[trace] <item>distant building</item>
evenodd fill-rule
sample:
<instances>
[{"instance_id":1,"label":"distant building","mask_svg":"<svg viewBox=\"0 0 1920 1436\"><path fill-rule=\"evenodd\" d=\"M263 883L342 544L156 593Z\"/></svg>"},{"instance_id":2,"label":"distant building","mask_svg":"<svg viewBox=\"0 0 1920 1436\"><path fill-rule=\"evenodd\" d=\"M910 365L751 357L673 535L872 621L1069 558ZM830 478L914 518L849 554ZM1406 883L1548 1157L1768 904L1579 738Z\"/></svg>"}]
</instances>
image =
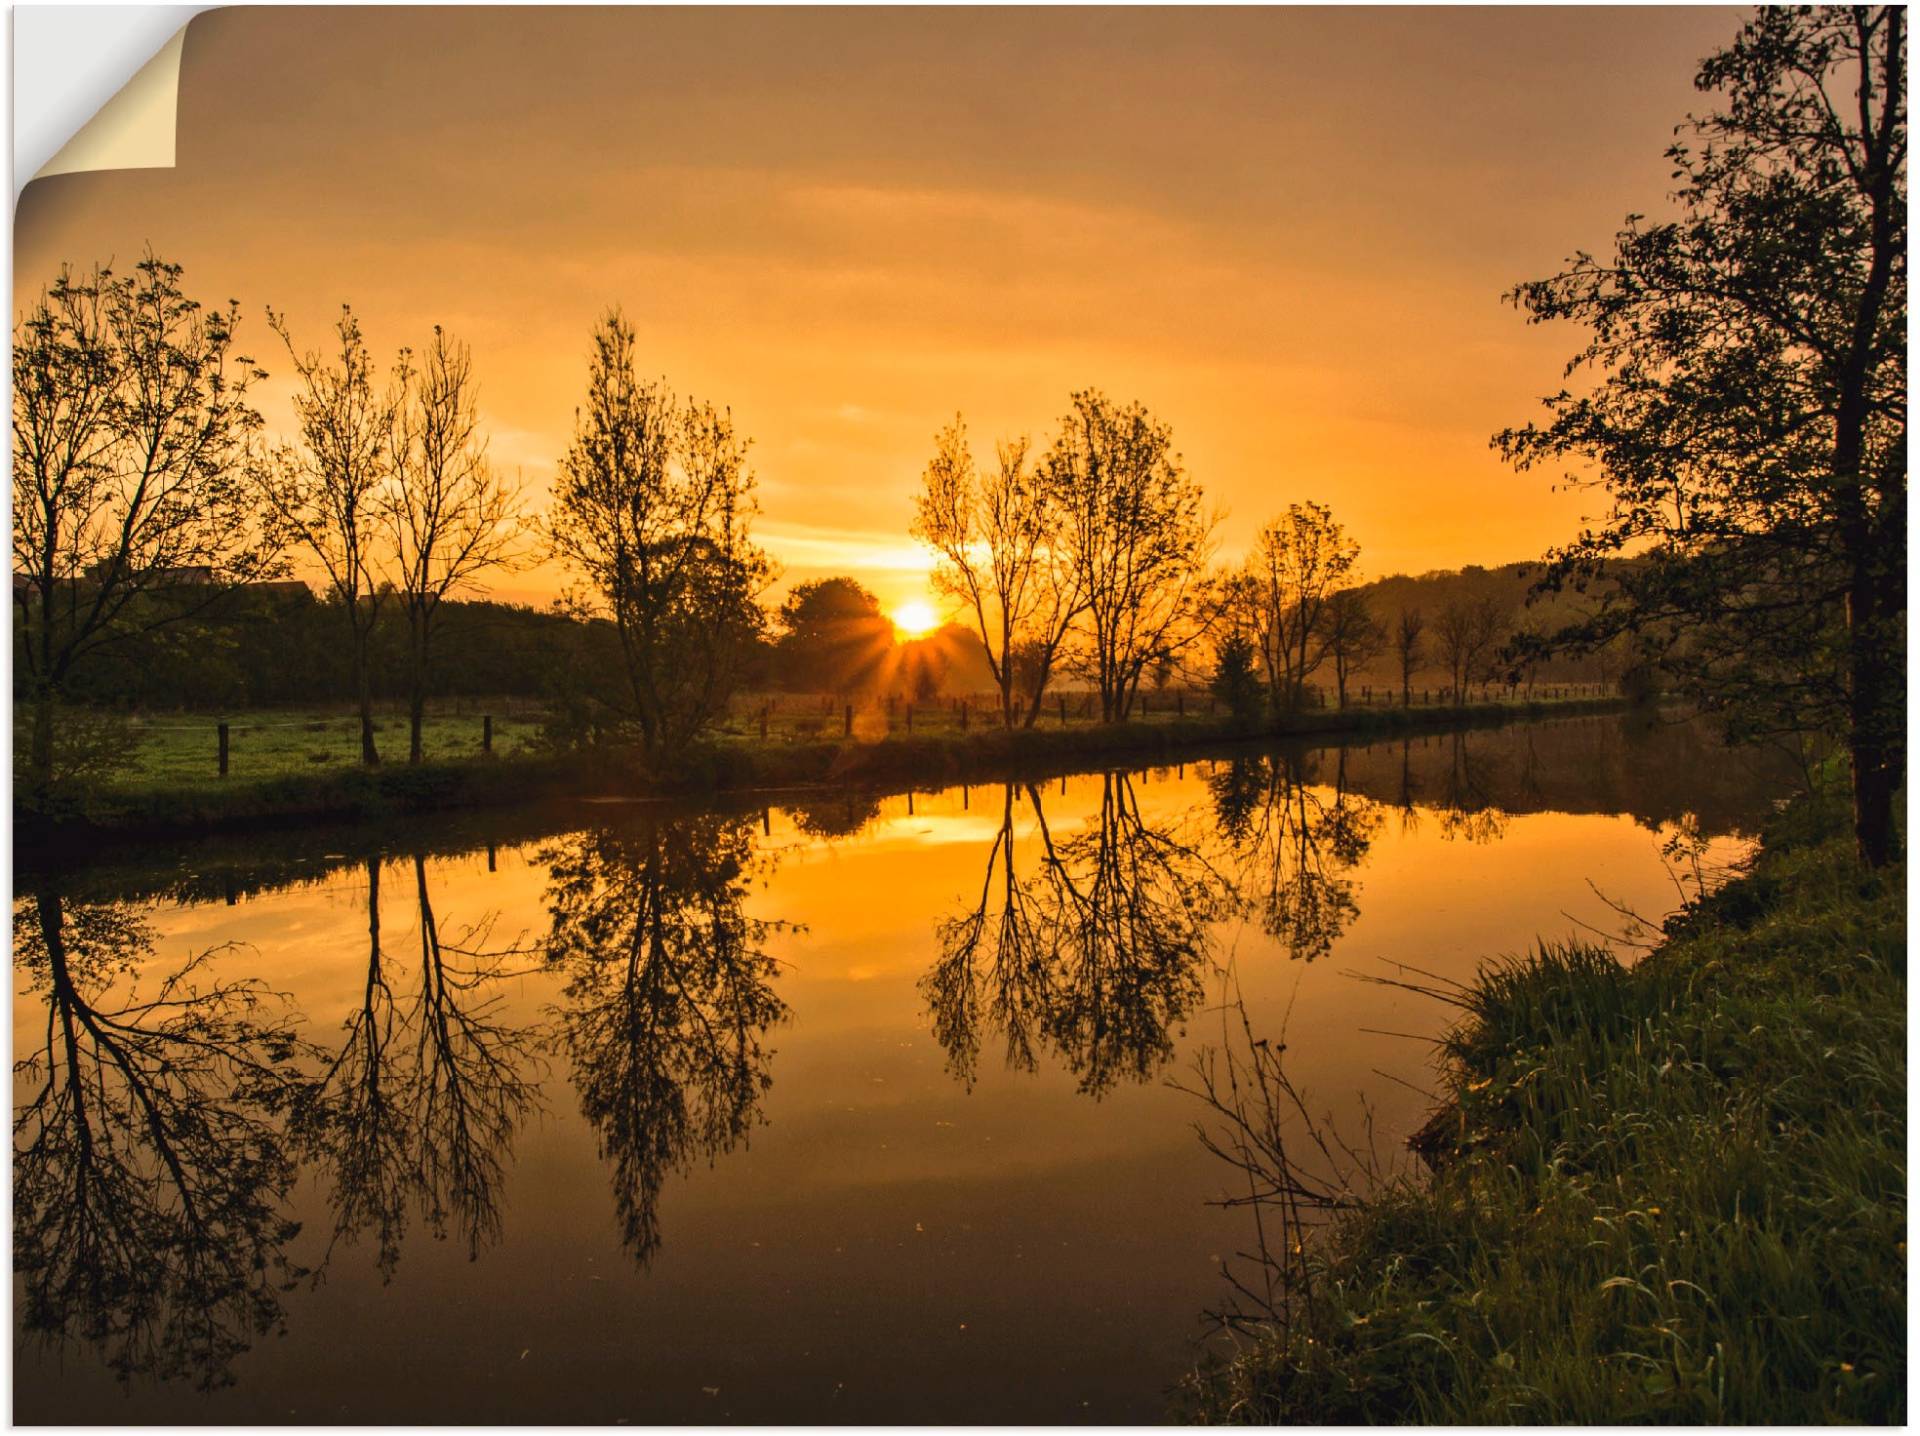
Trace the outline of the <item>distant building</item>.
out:
<instances>
[{"instance_id":1,"label":"distant building","mask_svg":"<svg viewBox=\"0 0 1920 1436\"><path fill-rule=\"evenodd\" d=\"M310 585L305 581L298 578L260 581L244 586L250 591L266 593L281 596L311 596L312 591Z\"/></svg>"}]
</instances>

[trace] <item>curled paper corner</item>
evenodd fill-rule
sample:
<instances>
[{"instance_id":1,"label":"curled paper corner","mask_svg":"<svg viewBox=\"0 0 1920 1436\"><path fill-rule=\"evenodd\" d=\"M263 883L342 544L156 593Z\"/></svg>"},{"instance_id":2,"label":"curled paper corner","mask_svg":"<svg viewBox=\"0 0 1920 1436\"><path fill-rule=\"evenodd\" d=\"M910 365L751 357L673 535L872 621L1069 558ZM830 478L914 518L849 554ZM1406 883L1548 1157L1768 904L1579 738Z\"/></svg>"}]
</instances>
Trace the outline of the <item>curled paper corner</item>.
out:
<instances>
[{"instance_id":1,"label":"curled paper corner","mask_svg":"<svg viewBox=\"0 0 1920 1436\"><path fill-rule=\"evenodd\" d=\"M176 128L181 61L190 20L208 6L26 6L14 9L14 176L16 196L30 179L98 170L172 167L176 161Z\"/></svg>"}]
</instances>

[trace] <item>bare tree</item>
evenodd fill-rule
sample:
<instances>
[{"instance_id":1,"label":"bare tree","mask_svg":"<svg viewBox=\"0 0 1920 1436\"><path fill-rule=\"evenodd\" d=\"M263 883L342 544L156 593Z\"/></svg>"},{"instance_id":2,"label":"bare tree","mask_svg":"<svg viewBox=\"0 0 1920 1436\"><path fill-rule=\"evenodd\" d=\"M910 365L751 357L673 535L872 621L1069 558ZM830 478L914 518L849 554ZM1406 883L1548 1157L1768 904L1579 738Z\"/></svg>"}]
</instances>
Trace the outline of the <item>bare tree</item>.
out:
<instances>
[{"instance_id":1,"label":"bare tree","mask_svg":"<svg viewBox=\"0 0 1920 1436\"><path fill-rule=\"evenodd\" d=\"M274 531L311 554L325 573L348 626L353 685L360 719L362 763L372 766L380 761L374 734L368 642L384 596L377 579L383 515L391 502L387 489L394 475L393 437L395 416L412 376L404 350L387 387L377 388L373 363L356 317L344 304L334 330L339 345L337 361L318 351L297 351L284 314L269 313L269 322L288 348L300 386L293 399L300 437L299 445L279 445L262 466L260 488Z\"/></svg>"},{"instance_id":2,"label":"bare tree","mask_svg":"<svg viewBox=\"0 0 1920 1436\"><path fill-rule=\"evenodd\" d=\"M963 420L959 417L937 436L935 454L925 470L912 532L940 556L932 578L937 591L967 606L1000 696L1002 720L1007 728L1034 723L1059 650L1082 605L1082 588L1056 539L1057 497L1028 465L1029 440L1022 438L997 444L995 469L983 474L972 459Z\"/></svg>"},{"instance_id":3,"label":"bare tree","mask_svg":"<svg viewBox=\"0 0 1920 1436\"><path fill-rule=\"evenodd\" d=\"M1392 636L1393 649L1398 662L1404 706L1411 705L1411 676L1424 663L1426 618L1418 609L1404 608L1400 612Z\"/></svg>"},{"instance_id":4,"label":"bare tree","mask_svg":"<svg viewBox=\"0 0 1920 1436\"><path fill-rule=\"evenodd\" d=\"M1500 645L1511 628L1511 608L1496 596L1486 594L1476 598L1457 598L1444 605L1434 626L1439 658L1449 674L1455 703L1464 702L1468 686L1489 676Z\"/></svg>"},{"instance_id":5,"label":"bare tree","mask_svg":"<svg viewBox=\"0 0 1920 1436\"><path fill-rule=\"evenodd\" d=\"M406 617L408 630L409 763L421 762L424 704L429 680L432 638L442 602L451 593L473 587L481 574L511 565L522 530L519 489L501 476L488 458L479 422L470 348L437 327L393 416L392 465L397 482L386 494L382 512L394 568L394 593Z\"/></svg>"},{"instance_id":6,"label":"bare tree","mask_svg":"<svg viewBox=\"0 0 1920 1436\"><path fill-rule=\"evenodd\" d=\"M1039 477L1058 516L1058 539L1084 603L1082 645L1074 658L1099 693L1103 721L1127 719L1144 670L1163 654L1175 654L1204 634L1207 615L1205 572L1218 519L1204 509L1202 492L1173 450L1171 430L1137 403L1121 408L1096 391L1075 392L1058 438L1040 464Z\"/></svg>"},{"instance_id":7,"label":"bare tree","mask_svg":"<svg viewBox=\"0 0 1920 1436\"><path fill-rule=\"evenodd\" d=\"M205 310L180 289L181 267L148 254L127 277L99 267L82 277L65 268L14 328L13 399L12 547L18 656L33 710L27 772L41 794L54 780L57 707L75 668L113 643L202 615L230 585L272 574L277 553L255 523L239 457L259 422L246 391L263 373L234 349L238 307Z\"/></svg>"},{"instance_id":8,"label":"bare tree","mask_svg":"<svg viewBox=\"0 0 1920 1436\"><path fill-rule=\"evenodd\" d=\"M1359 589L1350 587L1335 592L1328 601L1324 613L1324 642L1335 669L1337 700L1340 707L1346 707L1349 678L1387 650L1388 630L1372 613L1364 594Z\"/></svg>"},{"instance_id":9,"label":"bare tree","mask_svg":"<svg viewBox=\"0 0 1920 1436\"><path fill-rule=\"evenodd\" d=\"M1248 564L1248 582L1242 586L1254 605L1253 627L1261 649L1276 711L1296 710L1304 701L1306 682L1326 656L1324 616L1330 597L1349 581L1358 559L1359 545L1350 539L1326 506L1312 503L1290 505L1285 514L1269 523L1260 531Z\"/></svg>"},{"instance_id":10,"label":"bare tree","mask_svg":"<svg viewBox=\"0 0 1920 1436\"><path fill-rule=\"evenodd\" d=\"M625 680L624 696L601 698L636 727L648 761L657 763L683 751L722 712L740 683L764 618L757 601L772 572L764 554L749 541L753 480L729 414L706 403L678 403L663 382L642 383L636 378L633 331L616 308L594 330L587 403L558 476L551 532L555 550L585 574L593 592L582 607L611 621L618 635Z\"/></svg>"}]
</instances>

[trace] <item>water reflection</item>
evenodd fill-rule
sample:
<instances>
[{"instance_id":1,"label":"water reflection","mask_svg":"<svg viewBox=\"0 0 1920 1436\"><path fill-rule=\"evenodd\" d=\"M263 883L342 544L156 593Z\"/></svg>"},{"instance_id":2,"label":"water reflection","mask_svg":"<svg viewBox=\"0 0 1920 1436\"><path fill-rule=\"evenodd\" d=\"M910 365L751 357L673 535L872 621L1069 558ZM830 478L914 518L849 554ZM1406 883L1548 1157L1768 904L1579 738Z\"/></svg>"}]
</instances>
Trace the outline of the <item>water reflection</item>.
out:
<instances>
[{"instance_id":1,"label":"water reflection","mask_svg":"<svg viewBox=\"0 0 1920 1436\"><path fill-rule=\"evenodd\" d=\"M397 1266L410 1212L416 1209L437 1240L455 1234L475 1259L500 1233L499 1196L514 1134L537 1104L542 1063L538 1030L503 1020L501 983L524 954L518 946L492 947L492 919L445 934L433 908L426 859L412 858L418 959L396 958L382 946L380 860L366 861L367 956L357 1004L343 1025L343 1038L299 1112L296 1128L304 1150L326 1174L338 1242L371 1235L377 1267L389 1281Z\"/></svg>"},{"instance_id":2,"label":"water reflection","mask_svg":"<svg viewBox=\"0 0 1920 1436\"><path fill-rule=\"evenodd\" d=\"M1359 913L1355 870L1362 863L1385 816L1381 804L1348 792L1345 750L1337 755L1330 791L1311 769L1315 755L1252 755L1230 761L1209 779L1218 832L1237 863L1238 887L1243 904L1257 917L1266 933L1280 940L1291 957L1308 961L1324 955Z\"/></svg>"},{"instance_id":3,"label":"water reflection","mask_svg":"<svg viewBox=\"0 0 1920 1436\"><path fill-rule=\"evenodd\" d=\"M22 1044L16 1060L13 1267L23 1289L19 1323L26 1334L88 1343L117 1374L146 1371L211 1388L231 1381L231 1362L260 1333L281 1326L283 1294L299 1274L285 1253L298 1228L284 1205L296 1171L282 1119L305 1089L296 1017L256 979L229 980L215 971L220 949L204 952L155 979L152 928L136 910L123 904L70 905L45 888L15 902L14 962L46 1014L39 1041Z\"/></svg>"},{"instance_id":4,"label":"water reflection","mask_svg":"<svg viewBox=\"0 0 1920 1436\"><path fill-rule=\"evenodd\" d=\"M936 930L937 960L920 985L934 1032L956 1077L972 1086L984 1029L1002 1037L1008 1066L1031 1072L1040 1046L1057 1053L1084 1091L1097 1097L1121 1079L1143 1080L1172 1056L1174 1030L1201 999L1210 925L1228 911L1232 889L1194 839L1144 816L1130 775L1104 774L1096 816L1081 830L1056 839L1037 786L1005 785L1000 825L987 854L978 901L969 909L941 921ZM1039 849L1024 866L1017 853L1015 818L1023 794Z\"/></svg>"},{"instance_id":5,"label":"water reflection","mask_svg":"<svg viewBox=\"0 0 1920 1436\"><path fill-rule=\"evenodd\" d=\"M854 1277L874 1292L914 1267L925 1193L957 1171L980 1186L1033 1280L1070 1284L1087 1274L1027 1234L1057 1146L1129 1214L1172 1213L1135 1255L1172 1291L1180 1247L1202 1220L1170 1199L1149 1116L1227 941L1241 942L1238 972L1270 1003L1281 988L1334 984L1342 964L1323 962L1365 913L1384 950L1476 952L1523 934L1558 876L1499 840L1529 812L1628 814L1640 825L1711 835L1751 826L1783 784L1744 773L1697 733L1598 723L1418 737L1341 750L1233 751L1174 775L1108 773L907 797L821 793L783 805L778 839L775 813L653 811L606 824L607 807L500 816L498 865L480 819L359 835L168 855L164 864L23 876L17 906L15 1253L20 1333L95 1351L111 1369L211 1387L230 1380L238 1356L293 1313L314 1371L359 1339L305 1285L292 1254L361 1298L399 1276L407 1237L430 1233L486 1264L472 1282L596 1242L625 1278L689 1311L695 1282L729 1302L728 1253L709 1223L661 1219L662 1195L678 1176L739 1151L769 1111L775 1030L804 1008L784 1048L779 1139L756 1152L753 1181L721 1173L729 1203L777 1201L804 1245L822 1209L873 1199L875 1268L836 1231L832 1278L795 1257L799 1298ZM156 959L153 919L199 948L220 937L257 937L258 956L219 946L171 969ZM776 962L781 915L813 918L825 937L790 976ZM1341 1025L1313 1060L1354 1053L1361 1006L1322 995L1316 1021ZM1504 895L1448 913L1434 886L1498 871ZM247 966L288 975L325 1030L305 1027L292 998L224 975ZM461 1296L442 1263L413 1261L406 1276L435 1300ZM1581 826L1577 862L1596 837L1626 854L1645 838L1603 821ZM72 1378L38 1367L34 1399L74 1399ZM1103 1108L1016 1078L1055 1069ZM653 1263L665 1239L686 1242L692 1275ZM1177 1342L1190 1306L1170 1301L1153 1338ZM513 1156L544 1104L542 1161ZM549 1064L577 1099L541 1101ZM976 1094L956 1126L955 1079ZM927 1026L942 1056L921 1064ZM1008 1280L1009 1311L1032 1292ZM796 1188L769 1198L772 1171Z\"/></svg>"},{"instance_id":6,"label":"water reflection","mask_svg":"<svg viewBox=\"0 0 1920 1436\"><path fill-rule=\"evenodd\" d=\"M614 1171L614 1203L625 1246L639 1264L649 1263L661 1243L657 1206L665 1179L702 1156L711 1161L738 1145L760 1119L760 1104L772 1081L766 1033L789 1014L771 985L777 965L763 947L776 923L748 916L744 903L756 862L750 821L705 815L574 834L547 847L541 860L550 866L548 963L566 975L560 1014L561 1038L584 1113Z\"/></svg>"}]
</instances>

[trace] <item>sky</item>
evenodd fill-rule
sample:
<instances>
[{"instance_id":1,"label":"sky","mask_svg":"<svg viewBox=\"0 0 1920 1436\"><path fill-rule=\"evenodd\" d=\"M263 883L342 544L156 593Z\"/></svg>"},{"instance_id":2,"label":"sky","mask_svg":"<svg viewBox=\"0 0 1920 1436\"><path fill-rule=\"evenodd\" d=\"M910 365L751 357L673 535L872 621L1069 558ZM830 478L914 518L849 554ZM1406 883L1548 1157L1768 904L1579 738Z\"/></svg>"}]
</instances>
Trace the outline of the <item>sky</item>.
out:
<instances>
[{"instance_id":1,"label":"sky","mask_svg":"<svg viewBox=\"0 0 1920 1436\"><path fill-rule=\"evenodd\" d=\"M1243 9L265 8L210 11L191 22L182 63L176 168L53 176L29 184L15 217L15 316L65 262L132 261L146 248L183 264L189 293L242 304L242 335L272 377L257 394L270 428L290 429L286 358L263 313L284 310L304 348L351 302L377 354L423 343L437 322L472 345L491 451L542 503L584 391L589 330L616 303L636 327L643 364L680 392L724 404L753 443L762 541L791 581L851 572L893 609L927 597L928 556L908 536L914 495L937 430L964 413L979 455L1016 433L1045 444L1076 388L1141 402L1171 425L1184 460L1223 513L1219 553L1230 560L1290 501L1327 503L1361 545L1366 576L1528 559L1571 536L1596 496L1544 473L1516 474L1488 446L1496 430L1535 417L1581 339L1573 329L1531 327L1501 296L1582 248L1604 253L1625 214L1663 208L1673 127L1704 100L1691 87L1698 60L1733 37L1743 12L1726 8ZM499 596L543 604L568 581L551 563L497 580Z\"/></svg>"}]
</instances>

